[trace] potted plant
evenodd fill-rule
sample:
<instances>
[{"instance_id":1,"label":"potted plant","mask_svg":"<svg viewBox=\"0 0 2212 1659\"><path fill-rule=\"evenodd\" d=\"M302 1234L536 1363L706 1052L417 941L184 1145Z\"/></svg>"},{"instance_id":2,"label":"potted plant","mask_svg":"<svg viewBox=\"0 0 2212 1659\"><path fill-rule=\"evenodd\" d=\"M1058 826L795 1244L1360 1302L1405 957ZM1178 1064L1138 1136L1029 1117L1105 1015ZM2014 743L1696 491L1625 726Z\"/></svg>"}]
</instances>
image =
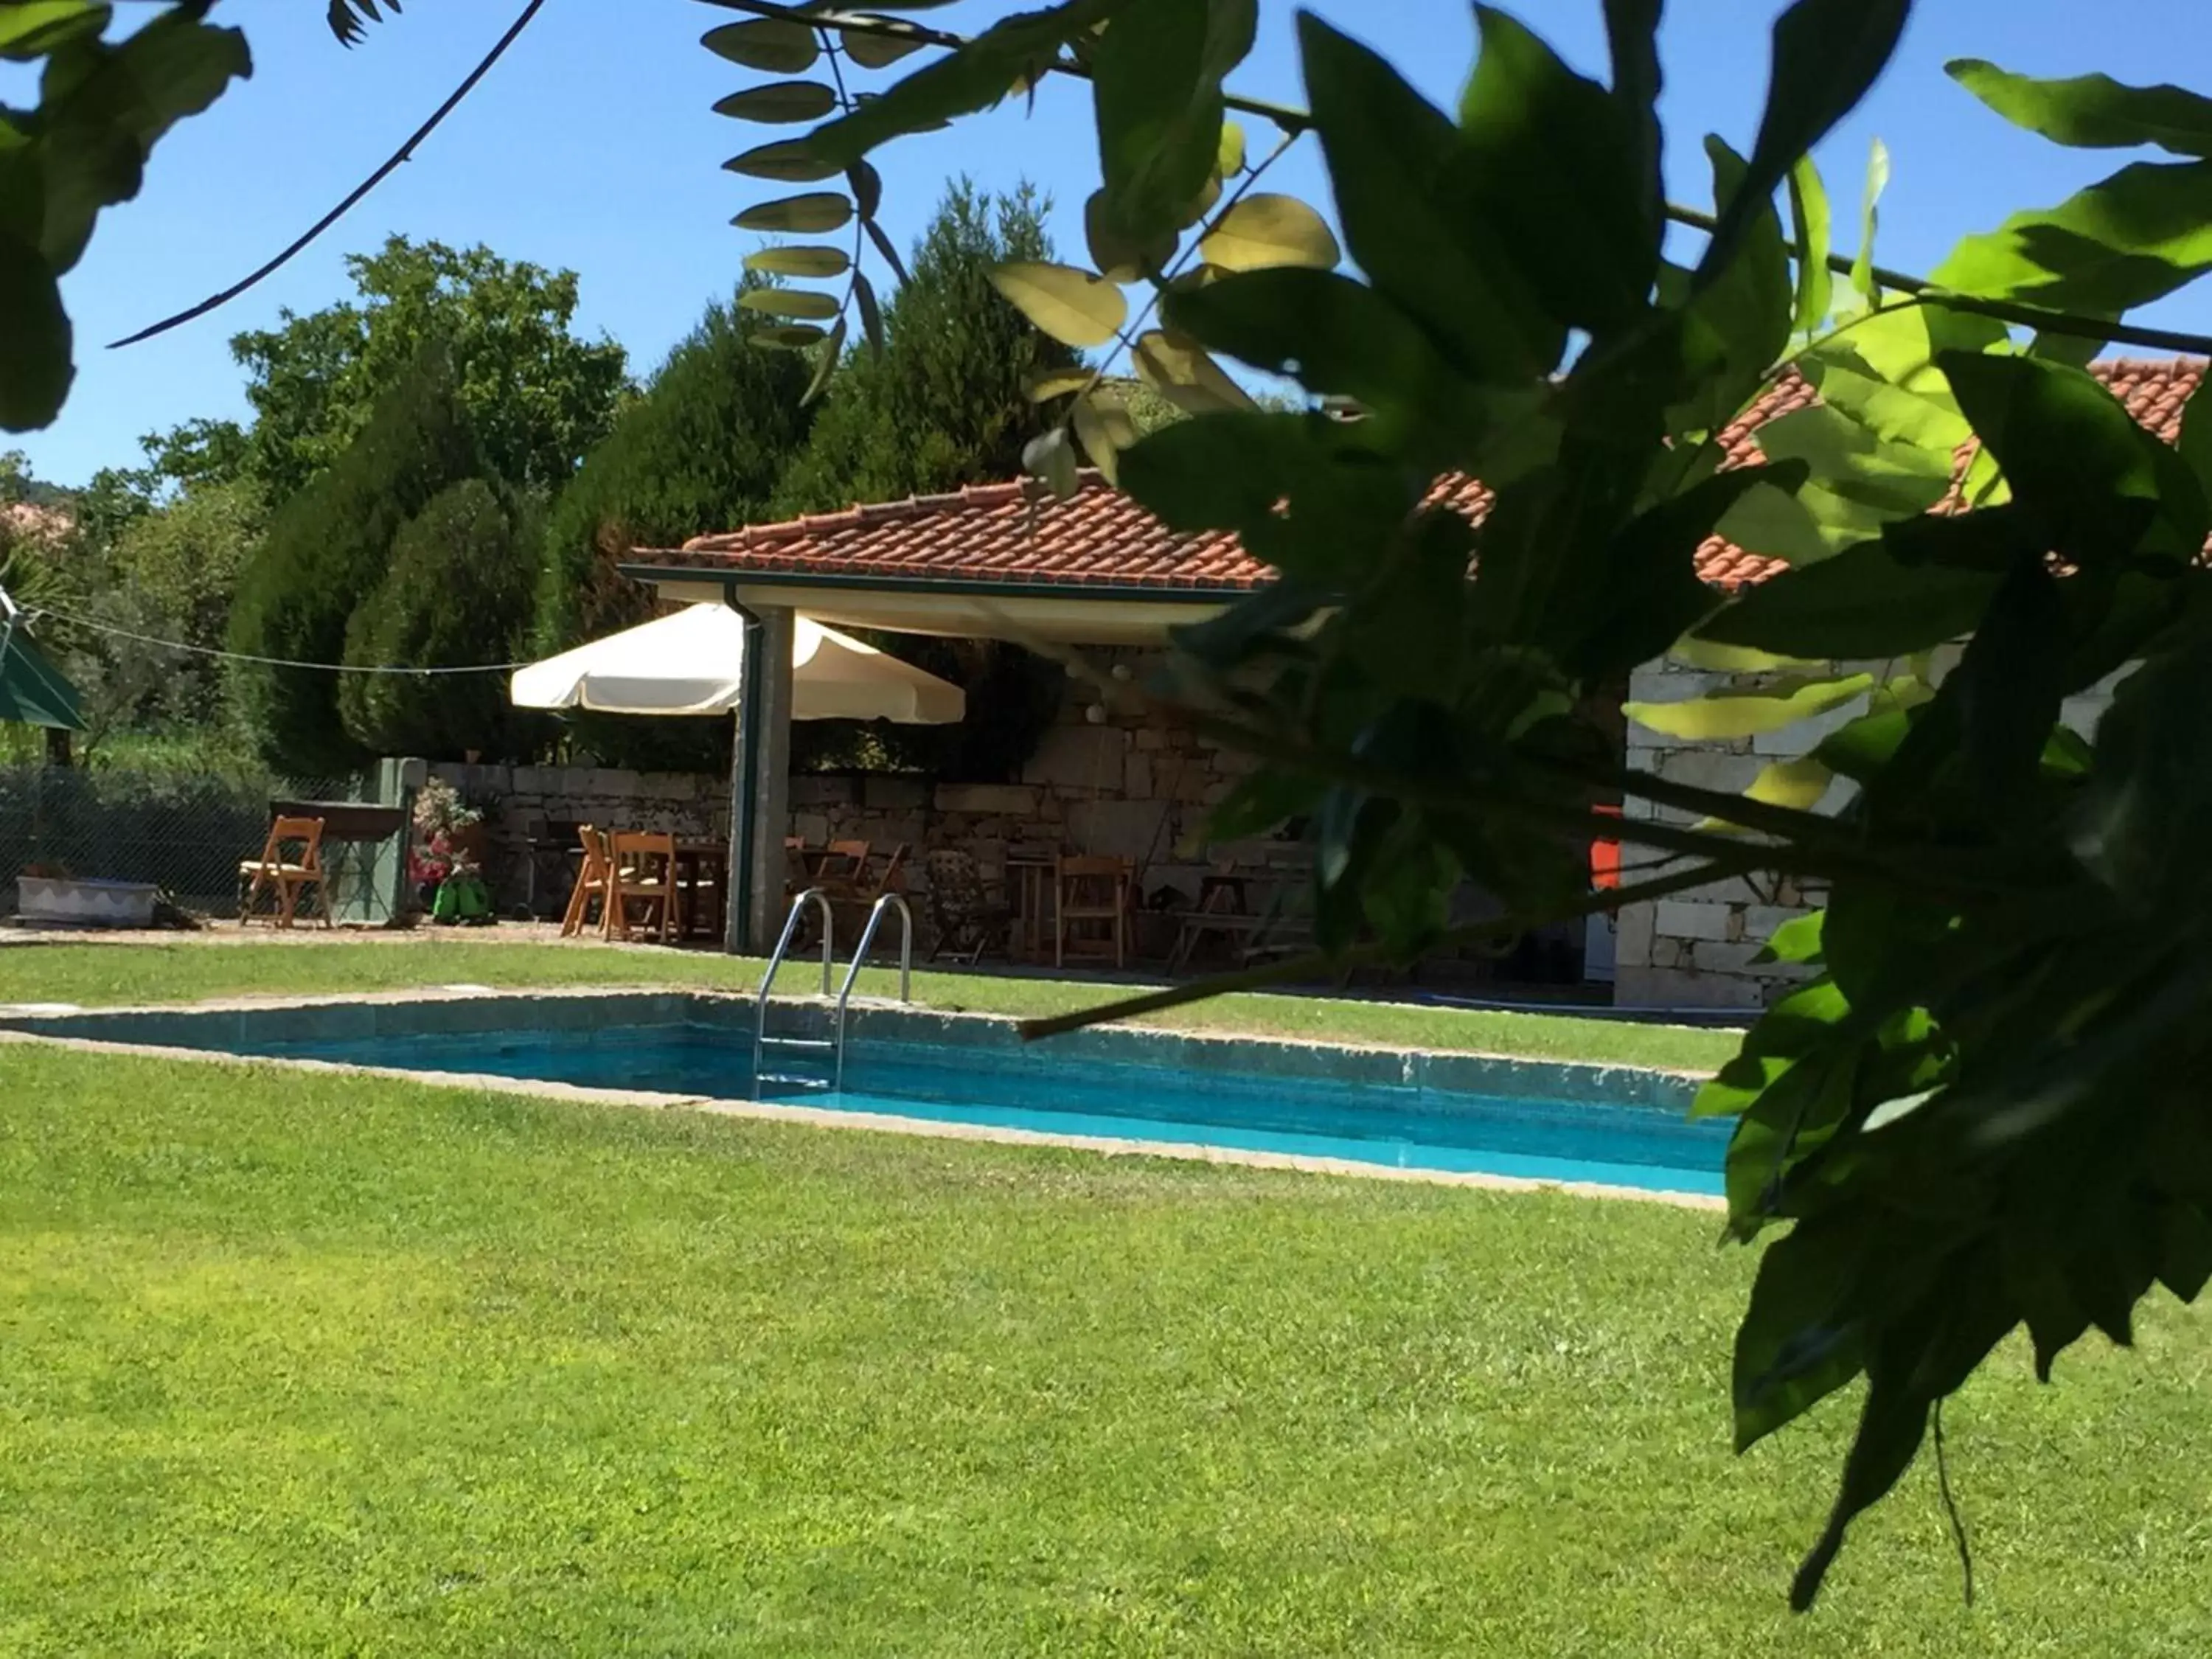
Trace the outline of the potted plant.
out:
<instances>
[{"instance_id":1,"label":"potted plant","mask_svg":"<svg viewBox=\"0 0 2212 1659\"><path fill-rule=\"evenodd\" d=\"M481 874L483 842L482 813L463 801L458 791L442 781L432 779L418 792L413 814L414 839L410 855L410 874L416 887L420 908L439 922L489 921L492 910Z\"/></svg>"}]
</instances>

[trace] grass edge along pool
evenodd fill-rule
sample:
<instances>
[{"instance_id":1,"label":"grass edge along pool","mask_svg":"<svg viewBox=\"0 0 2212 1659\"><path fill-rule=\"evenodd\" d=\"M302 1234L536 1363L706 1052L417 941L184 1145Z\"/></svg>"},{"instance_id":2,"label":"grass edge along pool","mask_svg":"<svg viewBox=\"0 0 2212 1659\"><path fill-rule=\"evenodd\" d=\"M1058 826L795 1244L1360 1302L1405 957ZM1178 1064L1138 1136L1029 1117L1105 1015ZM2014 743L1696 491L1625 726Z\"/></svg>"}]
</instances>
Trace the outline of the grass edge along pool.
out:
<instances>
[{"instance_id":1,"label":"grass edge along pool","mask_svg":"<svg viewBox=\"0 0 2212 1659\"><path fill-rule=\"evenodd\" d=\"M757 1097L773 1103L1045 1133L1317 1158L1399 1170L1464 1173L1690 1194L1719 1194L1727 1125L1687 1119L1692 1079L1630 1068L1108 1027L1025 1046L1009 1019L874 1006L854 1010L842 1092L771 1090ZM659 993L507 995L19 1018L3 1023L41 1034L437 1073L488 1075L710 1099L751 1098L750 998Z\"/></svg>"}]
</instances>

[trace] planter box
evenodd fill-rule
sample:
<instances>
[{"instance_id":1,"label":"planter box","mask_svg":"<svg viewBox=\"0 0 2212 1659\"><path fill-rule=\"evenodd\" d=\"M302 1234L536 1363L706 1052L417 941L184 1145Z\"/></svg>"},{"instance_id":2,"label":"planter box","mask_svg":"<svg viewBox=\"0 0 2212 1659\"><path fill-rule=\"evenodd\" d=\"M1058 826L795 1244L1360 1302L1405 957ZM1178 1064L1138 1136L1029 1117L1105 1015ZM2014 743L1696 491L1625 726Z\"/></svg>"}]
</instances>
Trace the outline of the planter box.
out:
<instances>
[{"instance_id":1,"label":"planter box","mask_svg":"<svg viewBox=\"0 0 2212 1659\"><path fill-rule=\"evenodd\" d=\"M19 920L27 922L77 926L142 928L151 926L158 888L155 884L22 876L17 878Z\"/></svg>"}]
</instances>

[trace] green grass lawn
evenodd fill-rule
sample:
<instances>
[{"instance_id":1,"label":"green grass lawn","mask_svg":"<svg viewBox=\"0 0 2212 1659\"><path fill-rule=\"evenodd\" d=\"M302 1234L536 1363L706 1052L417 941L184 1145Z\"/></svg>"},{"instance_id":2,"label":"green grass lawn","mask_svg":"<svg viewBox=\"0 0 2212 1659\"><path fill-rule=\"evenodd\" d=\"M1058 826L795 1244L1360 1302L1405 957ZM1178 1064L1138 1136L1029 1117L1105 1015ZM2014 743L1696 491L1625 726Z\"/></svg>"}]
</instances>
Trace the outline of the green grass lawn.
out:
<instances>
[{"instance_id":1,"label":"green grass lawn","mask_svg":"<svg viewBox=\"0 0 2212 1659\"><path fill-rule=\"evenodd\" d=\"M616 951L588 945L494 945L424 933L400 941L340 939L313 944L40 945L0 947L0 1002L62 1002L91 1006L185 1001L258 993L325 994L395 990L465 981L507 989L550 986L678 986L748 992L758 982L760 963L709 955L649 951ZM1237 995L1170 1012L1152 1023L1184 1029L1626 1064L1667 1069L1712 1070L1735 1052L1739 1037L1731 1032L1553 1016L1426 1008L1382 1002L1290 995ZM939 1008L1024 1016L1048 1015L1094 1006L1126 993L1125 988L1012 976L921 972L915 979L916 1000ZM865 991L886 994L896 986L894 972L871 969L861 982ZM802 964L793 963L792 985L805 984Z\"/></svg>"},{"instance_id":2,"label":"green grass lawn","mask_svg":"<svg viewBox=\"0 0 2212 1659\"><path fill-rule=\"evenodd\" d=\"M1977 1542L1982 1603L1966 1613L1929 1469L1863 1524L1809 1620L1783 1610L1787 1575L1828 1504L1848 1402L1741 1462L1727 1454L1727 1346L1753 1259L1712 1246L1713 1218L1661 1206L1367 1182L548 1103L354 1079L0 1048L0 1654L964 1655L2198 1655L2212 1638L2212 1554L2200 1450L2212 1432L2212 1324L2162 1301L2147 1309L2136 1355L2087 1344L2040 1390L2014 1350L1949 1413L1955 1477Z\"/></svg>"}]
</instances>

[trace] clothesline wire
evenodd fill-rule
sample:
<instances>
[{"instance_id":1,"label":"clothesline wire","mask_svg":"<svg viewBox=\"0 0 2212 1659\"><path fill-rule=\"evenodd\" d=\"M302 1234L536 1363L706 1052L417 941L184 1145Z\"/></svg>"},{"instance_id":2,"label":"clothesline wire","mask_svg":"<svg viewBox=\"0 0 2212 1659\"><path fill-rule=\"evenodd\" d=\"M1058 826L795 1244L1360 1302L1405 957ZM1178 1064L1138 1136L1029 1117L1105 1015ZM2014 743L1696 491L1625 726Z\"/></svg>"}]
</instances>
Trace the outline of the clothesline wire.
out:
<instances>
[{"instance_id":1,"label":"clothesline wire","mask_svg":"<svg viewBox=\"0 0 2212 1659\"><path fill-rule=\"evenodd\" d=\"M70 625L144 646L177 651L205 657L263 666L346 674L424 677L509 672L531 665L527 660L452 666L331 664L241 653L149 635L45 605L25 615L27 623L47 616Z\"/></svg>"}]
</instances>

